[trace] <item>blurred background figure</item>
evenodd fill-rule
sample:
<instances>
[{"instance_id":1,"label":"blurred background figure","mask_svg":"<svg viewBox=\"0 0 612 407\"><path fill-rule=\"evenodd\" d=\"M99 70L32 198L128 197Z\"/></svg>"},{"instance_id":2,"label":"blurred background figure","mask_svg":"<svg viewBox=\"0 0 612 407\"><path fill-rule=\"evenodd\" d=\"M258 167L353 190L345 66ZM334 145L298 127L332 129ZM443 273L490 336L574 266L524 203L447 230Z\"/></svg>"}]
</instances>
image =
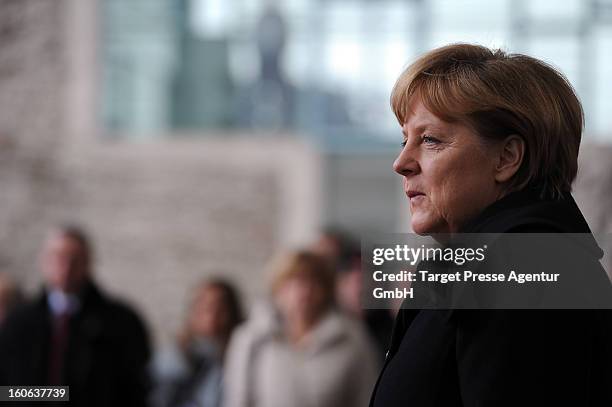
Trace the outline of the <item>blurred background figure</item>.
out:
<instances>
[{"instance_id":1,"label":"blurred background figure","mask_svg":"<svg viewBox=\"0 0 612 407\"><path fill-rule=\"evenodd\" d=\"M21 292L20 290L12 278L8 274L4 273L0 273L0 330L6 317L14 306L21 300Z\"/></svg>"},{"instance_id":2,"label":"blurred background figure","mask_svg":"<svg viewBox=\"0 0 612 407\"><path fill-rule=\"evenodd\" d=\"M248 86L238 98L238 106L237 122L245 126L250 126L254 128L275 129L286 128L293 124L294 106L294 96L295 90L287 81L282 71L281 58L286 43L287 31L286 25L282 15L273 5L268 5L259 18L254 32L260 61L260 75L252 85Z\"/></svg>"},{"instance_id":3,"label":"blurred background figure","mask_svg":"<svg viewBox=\"0 0 612 407\"><path fill-rule=\"evenodd\" d=\"M312 245L312 250L325 258L330 262L333 268L339 268L343 260L350 256L354 249L359 247L359 243L347 232L341 228L333 226L326 226L320 233L318 237Z\"/></svg>"},{"instance_id":4,"label":"blurred background figure","mask_svg":"<svg viewBox=\"0 0 612 407\"><path fill-rule=\"evenodd\" d=\"M263 406L267 407L306 406L332 407L343 406L359 407L367 405L379 365L376 360L376 353L367 335L359 325L335 310L335 275L324 258L309 252L297 251L276 259L272 266L272 305L258 308L247 323L238 329L230 344L225 378L224 407Z\"/></svg>"},{"instance_id":5,"label":"blurred background figure","mask_svg":"<svg viewBox=\"0 0 612 407\"><path fill-rule=\"evenodd\" d=\"M0 334L0 385L70 385L70 403L74 406L145 406L147 385L145 368L149 355L149 344L146 330L138 315L128 307L110 298L99 289L93 280L91 270L92 252L87 235L76 226L58 226L49 233L40 256L42 273L45 281L45 287L36 299L23 305L8 317Z\"/></svg>"},{"instance_id":6,"label":"blurred background figure","mask_svg":"<svg viewBox=\"0 0 612 407\"><path fill-rule=\"evenodd\" d=\"M154 387L151 406L156 407L216 407L220 405L222 393L222 375L223 361L227 344L234 329L243 319L238 293L231 283L220 279L204 280L197 286L188 310L183 330L179 335L176 343L158 354L153 363Z\"/></svg>"},{"instance_id":7,"label":"blurred background figure","mask_svg":"<svg viewBox=\"0 0 612 407\"><path fill-rule=\"evenodd\" d=\"M347 232L340 228L327 226L321 233L312 246L312 250L326 258L337 274L336 296L339 309L363 324L373 340L379 352L379 359L383 361L389 342L393 323L392 310L384 309L364 309L363 298L363 276L361 262L361 250L359 242Z\"/></svg>"},{"instance_id":8,"label":"blurred background figure","mask_svg":"<svg viewBox=\"0 0 612 407\"><path fill-rule=\"evenodd\" d=\"M363 280L364 278L361 260L361 251L357 248L344 258L338 269L338 278L337 291L338 303L342 310L364 324L367 330L373 339L379 353L379 360L383 361L389 346L393 324L392 310L388 309L368 309L364 308L363 295Z\"/></svg>"}]
</instances>

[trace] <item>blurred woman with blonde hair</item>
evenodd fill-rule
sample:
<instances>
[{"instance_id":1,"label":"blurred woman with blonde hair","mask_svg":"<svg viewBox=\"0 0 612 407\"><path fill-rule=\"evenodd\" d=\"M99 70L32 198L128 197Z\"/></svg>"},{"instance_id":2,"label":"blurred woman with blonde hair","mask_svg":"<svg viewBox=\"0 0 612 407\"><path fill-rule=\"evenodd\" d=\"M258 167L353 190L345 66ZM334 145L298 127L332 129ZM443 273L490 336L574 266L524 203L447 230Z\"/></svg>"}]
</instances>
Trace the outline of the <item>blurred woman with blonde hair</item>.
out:
<instances>
[{"instance_id":1,"label":"blurred woman with blonde hair","mask_svg":"<svg viewBox=\"0 0 612 407\"><path fill-rule=\"evenodd\" d=\"M270 306L257 308L248 322L236 332L230 344L225 374L225 407L296 407L316 405L321 407L354 406L366 406L375 379L377 367L375 351L367 335L361 326L338 313L335 308L335 276L327 261L318 255L304 251L296 251L277 258L271 265L271 302Z\"/></svg>"}]
</instances>

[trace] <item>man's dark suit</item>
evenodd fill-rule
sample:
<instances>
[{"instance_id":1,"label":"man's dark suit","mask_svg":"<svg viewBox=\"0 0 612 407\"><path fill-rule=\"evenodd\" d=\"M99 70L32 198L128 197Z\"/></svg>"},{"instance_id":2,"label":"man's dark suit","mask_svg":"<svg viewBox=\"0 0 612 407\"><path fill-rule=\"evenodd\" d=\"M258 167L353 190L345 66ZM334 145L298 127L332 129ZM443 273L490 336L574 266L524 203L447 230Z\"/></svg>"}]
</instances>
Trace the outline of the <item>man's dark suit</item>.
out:
<instances>
[{"instance_id":1,"label":"man's dark suit","mask_svg":"<svg viewBox=\"0 0 612 407\"><path fill-rule=\"evenodd\" d=\"M70 386L70 406L115 407L123 406L138 407L145 405L148 382L145 369L150 353L147 332L140 318L128 307L108 298L89 282L81 292L79 310L70 317L67 349L63 364L63 384ZM44 385L49 383L49 363L51 348L52 315L48 306L47 293L43 292L38 299L24 305L11 314L0 332L0 385Z\"/></svg>"}]
</instances>

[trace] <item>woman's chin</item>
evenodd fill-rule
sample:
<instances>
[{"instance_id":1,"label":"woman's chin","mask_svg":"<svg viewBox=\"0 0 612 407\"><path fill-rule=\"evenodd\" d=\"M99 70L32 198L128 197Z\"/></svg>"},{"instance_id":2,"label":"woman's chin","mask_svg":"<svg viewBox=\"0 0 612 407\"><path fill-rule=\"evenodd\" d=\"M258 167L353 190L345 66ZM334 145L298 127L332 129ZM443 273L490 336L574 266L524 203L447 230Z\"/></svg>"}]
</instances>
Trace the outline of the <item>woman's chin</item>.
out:
<instances>
[{"instance_id":1,"label":"woman's chin","mask_svg":"<svg viewBox=\"0 0 612 407\"><path fill-rule=\"evenodd\" d=\"M414 233L424 236L429 234L432 233L428 224L423 222L418 221L418 220L413 218L412 222L411 223L411 227Z\"/></svg>"},{"instance_id":2,"label":"woman's chin","mask_svg":"<svg viewBox=\"0 0 612 407\"><path fill-rule=\"evenodd\" d=\"M438 223L429 221L429 219L422 219L417 216L413 216L411 223L411 227L414 233L423 236L431 236L439 234L445 234L449 233L448 229L445 224Z\"/></svg>"}]
</instances>

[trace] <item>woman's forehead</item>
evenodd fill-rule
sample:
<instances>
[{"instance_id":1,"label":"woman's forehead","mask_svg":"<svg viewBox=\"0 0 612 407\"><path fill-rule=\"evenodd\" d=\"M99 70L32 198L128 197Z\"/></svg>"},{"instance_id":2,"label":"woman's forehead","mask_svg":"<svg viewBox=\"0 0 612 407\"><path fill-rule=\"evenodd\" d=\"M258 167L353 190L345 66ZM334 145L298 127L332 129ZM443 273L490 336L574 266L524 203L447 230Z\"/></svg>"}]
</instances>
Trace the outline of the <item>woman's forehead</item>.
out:
<instances>
[{"instance_id":1,"label":"woman's forehead","mask_svg":"<svg viewBox=\"0 0 612 407\"><path fill-rule=\"evenodd\" d=\"M413 98L409 104L408 104L405 116L405 120L402 126L402 131L411 130L417 131L429 128L444 128L451 124L443 120L430 111L423 103L420 98Z\"/></svg>"}]
</instances>

